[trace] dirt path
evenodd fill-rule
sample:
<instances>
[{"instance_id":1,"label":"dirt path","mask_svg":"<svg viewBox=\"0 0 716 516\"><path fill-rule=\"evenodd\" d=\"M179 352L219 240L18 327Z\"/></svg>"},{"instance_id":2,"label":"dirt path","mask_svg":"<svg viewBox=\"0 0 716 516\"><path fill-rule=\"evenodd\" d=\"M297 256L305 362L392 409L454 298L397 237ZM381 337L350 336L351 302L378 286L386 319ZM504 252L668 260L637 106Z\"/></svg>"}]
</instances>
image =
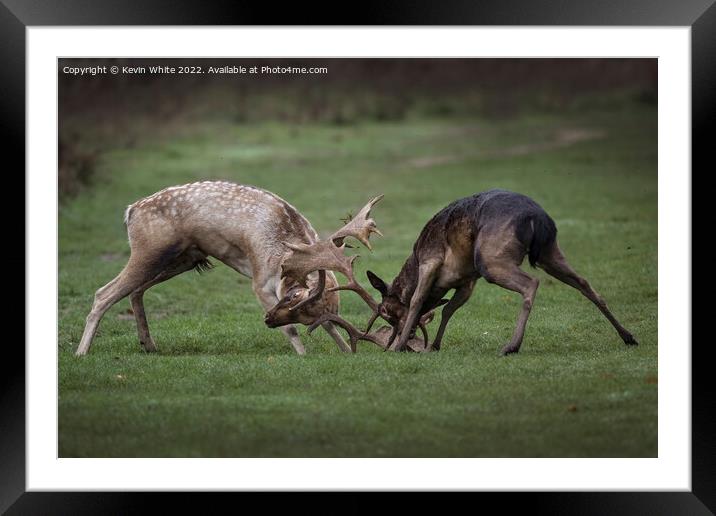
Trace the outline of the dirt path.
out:
<instances>
[{"instance_id":1,"label":"dirt path","mask_svg":"<svg viewBox=\"0 0 716 516\"><path fill-rule=\"evenodd\" d=\"M567 147L582 142L605 138L606 134L604 130L585 128L559 129L551 140L543 142L518 144L485 152L457 155L424 156L408 160L405 164L411 168L427 168L440 165L460 162L469 158L480 157L509 157L520 156Z\"/></svg>"}]
</instances>

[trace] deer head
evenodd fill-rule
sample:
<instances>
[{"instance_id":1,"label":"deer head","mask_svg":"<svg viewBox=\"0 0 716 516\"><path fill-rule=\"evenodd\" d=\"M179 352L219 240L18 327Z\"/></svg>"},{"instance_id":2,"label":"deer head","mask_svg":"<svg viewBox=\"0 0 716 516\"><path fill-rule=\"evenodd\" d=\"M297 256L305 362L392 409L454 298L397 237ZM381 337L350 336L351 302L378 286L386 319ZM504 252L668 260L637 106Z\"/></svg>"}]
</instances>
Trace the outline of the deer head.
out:
<instances>
[{"instance_id":1,"label":"deer head","mask_svg":"<svg viewBox=\"0 0 716 516\"><path fill-rule=\"evenodd\" d=\"M311 323L327 312L308 308L314 307L326 292L335 292L341 290L352 290L362 298L374 313L371 323L375 320L378 304L373 297L354 279L353 264L359 255L349 256L345 255L346 238L353 237L372 251L369 239L373 233L383 236L370 214L374 205L382 199L383 194L372 199L340 229L334 233L326 240L311 244L283 242L292 251L282 264L282 278L290 278L295 281L297 287L269 311L266 317L267 324L278 326L299 321L310 310ZM337 285L326 289L326 271L334 271L342 274L349 281L344 285ZM310 276L319 276L309 291Z\"/></svg>"},{"instance_id":2,"label":"deer head","mask_svg":"<svg viewBox=\"0 0 716 516\"><path fill-rule=\"evenodd\" d=\"M362 332L336 314L325 311L315 318L309 328L309 332L322 323L330 321L340 326L347 331L354 353L358 340L367 340L387 350L394 339L400 325L384 316L388 313L381 313L379 303L355 280L353 264L359 255L349 256L345 255L346 238L352 237L359 241L368 249L372 250L369 240L372 232L382 236L370 214L374 205L382 199L381 195L372 199L352 218L340 229L334 233L326 240L311 244L283 243L293 251L282 263L282 277L293 277L299 286L306 288L308 276L318 270L319 280L309 294L295 294L295 298L283 300L269 312L271 322L277 325L287 324L296 313L306 309L320 299L324 292L333 292L341 290L351 290L358 294L370 308L373 313L367 325L366 330ZM334 271L340 273L349 281L344 285L339 285L326 289L324 271ZM379 316L385 318L393 328L392 334L388 336L385 331L369 333L372 326ZM423 348L428 339L426 325L434 316L431 311L425 314L417 325L423 333ZM421 345L417 338L412 347L417 350Z\"/></svg>"},{"instance_id":3,"label":"deer head","mask_svg":"<svg viewBox=\"0 0 716 516\"><path fill-rule=\"evenodd\" d=\"M299 323L309 325L324 313L338 312L338 296L325 292L326 279L327 275L325 270L320 270L299 282L288 278L284 278L285 283L290 285L286 291L284 297L266 313L264 322L270 328ZM331 276L331 284L337 284L332 274Z\"/></svg>"},{"instance_id":4,"label":"deer head","mask_svg":"<svg viewBox=\"0 0 716 516\"><path fill-rule=\"evenodd\" d=\"M398 294L393 288L374 273L369 270L367 276L372 286L381 294L382 298L377 307L376 314L386 321L394 328L388 343L388 347L403 328L409 308L409 303L403 301ZM424 305L425 313L422 314L415 325L411 330L410 338L413 339L415 334L416 329L420 329L426 342L428 340L426 326L434 318L435 310L449 301L448 299L439 299Z\"/></svg>"}]
</instances>

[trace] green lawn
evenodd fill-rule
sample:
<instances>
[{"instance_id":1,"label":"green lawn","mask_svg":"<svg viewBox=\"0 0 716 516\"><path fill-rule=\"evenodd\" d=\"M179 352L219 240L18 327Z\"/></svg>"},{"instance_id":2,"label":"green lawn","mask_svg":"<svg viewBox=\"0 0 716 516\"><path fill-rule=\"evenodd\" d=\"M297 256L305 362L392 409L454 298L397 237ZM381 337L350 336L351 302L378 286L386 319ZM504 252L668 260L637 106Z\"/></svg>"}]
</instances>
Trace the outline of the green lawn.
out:
<instances>
[{"instance_id":1,"label":"green lawn","mask_svg":"<svg viewBox=\"0 0 716 516\"><path fill-rule=\"evenodd\" d=\"M653 457L657 455L657 152L656 109L652 106L626 105L622 108L559 116L527 115L508 120L415 118L397 122L330 125L233 124L226 120L194 125L169 137L166 133L102 155L93 186L61 206L59 232L59 448L60 457L426 456L507 457ZM125 263L129 252L122 216L127 204L167 186L209 178L226 179L267 188L295 205L322 235L338 228L347 211L359 209L373 194L386 194L373 213L385 237L374 239L374 253L361 249L356 268L363 284L368 267L389 281L397 274L423 224L452 200L497 186L533 196L557 222L560 244L572 265L604 296L614 313L641 343L627 348L600 312L575 290L525 265L541 282L520 354L502 358L497 354L512 332L521 303L520 296L480 280L471 299L452 319L439 354L384 353L369 343L360 343L357 355L343 355L322 330L308 336L299 328L309 354L299 358L281 332L266 328L249 280L220 264L207 274L188 273L151 289L145 296L149 324L160 351L149 356L141 350L126 298L105 315L89 356L73 357L95 290L114 277ZM356 294L342 293L342 315L363 327L370 313ZM429 327L434 336L438 318Z\"/></svg>"}]
</instances>

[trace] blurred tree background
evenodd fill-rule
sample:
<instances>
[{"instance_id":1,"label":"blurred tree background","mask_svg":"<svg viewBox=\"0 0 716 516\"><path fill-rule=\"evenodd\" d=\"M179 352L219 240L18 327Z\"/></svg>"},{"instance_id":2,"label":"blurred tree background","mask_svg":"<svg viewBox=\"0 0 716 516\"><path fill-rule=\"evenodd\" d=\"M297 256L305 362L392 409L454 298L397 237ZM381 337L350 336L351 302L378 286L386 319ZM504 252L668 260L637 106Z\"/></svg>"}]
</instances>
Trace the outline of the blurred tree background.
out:
<instances>
[{"instance_id":1,"label":"blurred tree background","mask_svg":"<svg viewBox=\"0 0 716 516\"><path fill-rule=\"evenodd\" d=\"M563 113L594 108L602 110L621 109L625 104L642 103L655 104L657 99L657 59L405 59L60 59L58 64L59 98L59 191L62 199L75 194L92 180L96 162L103 152L117 148L130 148L147 135L164 136L180 134L193 125L213 121L240 124L274 121L290 125L323 124L342 126L367 122L387 122L406 121L416 117L505 119L532 113ZM78 76L61 72L63 67L102 66L201 66L205 72L209 66L259 66L327 67L326 74L103 74Z\"/></svg>"}]
</instances>

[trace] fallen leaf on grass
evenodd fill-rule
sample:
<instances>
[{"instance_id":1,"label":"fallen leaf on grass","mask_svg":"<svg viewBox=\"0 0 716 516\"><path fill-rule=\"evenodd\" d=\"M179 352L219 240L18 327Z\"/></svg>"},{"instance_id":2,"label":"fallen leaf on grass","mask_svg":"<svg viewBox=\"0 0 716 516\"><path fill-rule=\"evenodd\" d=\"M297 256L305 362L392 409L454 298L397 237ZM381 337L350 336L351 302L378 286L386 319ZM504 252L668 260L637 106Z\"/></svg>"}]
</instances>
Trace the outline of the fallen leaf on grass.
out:
<instances>
[{"instance_id":1,"label":"fallen leaf on grass","mask_svg":"<svg viewBox=\"0 0 716 516\"><path fill-rule=\"evenodd\" d=\"M646 381L647 384L657 384L658 379L657 378L656 376L647 376L645 381Z\"/></svg>"},{"instance_id":2,"label":"fallen leaf on grass","mask_svg":"<svg viewBox=\"0 0 716 516\"><path fill-rule=\"evenodd\" d=\"M572 412L576 412L577 410L577 406L574 404L572 404L567 407L567 411Z\"/></svg>"}]
</instances>

